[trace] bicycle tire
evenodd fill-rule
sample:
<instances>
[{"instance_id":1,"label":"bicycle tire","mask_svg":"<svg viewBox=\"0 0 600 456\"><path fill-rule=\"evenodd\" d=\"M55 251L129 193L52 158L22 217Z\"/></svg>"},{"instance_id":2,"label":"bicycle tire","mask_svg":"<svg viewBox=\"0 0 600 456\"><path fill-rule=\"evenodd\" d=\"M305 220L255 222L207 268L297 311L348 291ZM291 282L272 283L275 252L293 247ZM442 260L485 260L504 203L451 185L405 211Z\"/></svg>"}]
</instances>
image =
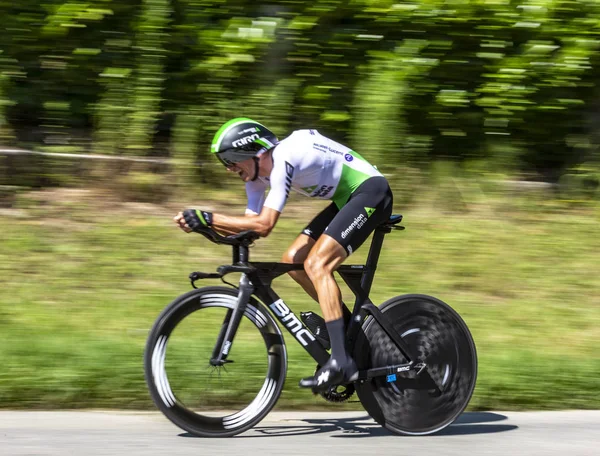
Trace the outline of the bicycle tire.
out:
<instances>
[{"instance_id":1,"label":"bicycle tire","mask_svg":"<svg viewBox=\"0 0 600 456\"><path fill-rule=\"evenodd\" d=\"M208 365L216 340L212 333L220 331L224 316L236 304L237 290L224 287L205 287L187 293L179 297L166 307L157 319L148 337L144 354L145 379L152 399L160 411L178 427L196 436L207 437L227 437L241 433L254 426L264 418L278 400L285 382L287 366L286 348L279 328L265 307L254 298L250 299L229 353L229 360L235 357L235 362L228 364L215 375L216 368ZM252 371L244 366L239 376L225 376L250 358L256 358L266 370L262 384L251 381L249 376ZM266 360L255 356L257 349L247 352L249 346L263 346L256 336L254 328L258 329L266 348ZM214 380L221 382L221 387L210 389ZM167 376L167 369L177 371L177 375ZM234 411L212 410L226 406ZM185 342L173 338L183 334ZM206 366L213 373L202 371L202 365ZM188 361L200 353L199 360ZM207 326L205 331L196 330L201 326ZM254 375L262 377L259 365L259 372ZM243 390L245 384L250 391ZM252 397L259 385L259 391Z\"/></svg>"},{"instance_id":2,"label":"bicycle tire","mask_svg":"<svg viewBox=\"0 0 600 456\"><path fill-rule=\"evenodd\" d=\"M391 432L403 435L426 435L438 432L453 423L467 406L474 391L477 374L477 356L475 344L468 328L458 313L445 303L431 296L411 294L394 297L381 305L380 309L418 358L415 362L425 362L430 375L443 392L437 397L430 391L422 389L411 388L410 381L417 381L417 372L413 370L397 375L396 380L382 376L356 384L357 394L363 406L372 418ZM354 356L360 370L409 362L373 318L369 317L364 322L355 347Z\"/></svg>"}]
</instances>

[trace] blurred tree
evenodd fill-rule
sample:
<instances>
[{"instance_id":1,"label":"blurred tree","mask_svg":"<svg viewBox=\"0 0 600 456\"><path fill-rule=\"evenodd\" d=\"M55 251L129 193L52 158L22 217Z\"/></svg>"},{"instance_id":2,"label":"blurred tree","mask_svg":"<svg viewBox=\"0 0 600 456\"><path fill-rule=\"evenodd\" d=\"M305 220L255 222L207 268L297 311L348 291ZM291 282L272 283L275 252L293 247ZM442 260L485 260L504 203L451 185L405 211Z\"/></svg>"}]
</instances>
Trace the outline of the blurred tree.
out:
<instances>
[{"instance_id":1,"label":"blurred tree","mask_svg":"<svg viewBox=\"0 0 600 456\"><path fill-rule=\"evenodd\" d=\"M14 138L14 134L11 126L8 121L6 114L7 109L12 103L8 95L10 92L10 71L8 68L7 62L2 62L0 65L0 144L10 144Z\"/></svg>"},{"instance_id":2,"label":"blurred tree","mask_svg":"<svg viewBox=\"0 0 600 456\"><path fill-rule=\"evenodd\" d=\"M421 60L417 59L422 47L427 44L424 40L405 40L392 52L377 51L372 53L370 63L363 68L360 80L356 87L354 107L353 143L384 171L391 171L399 166L426 162L430 147L417 147L418 141L410 140L412 135L409 129L409 120L406 114L406 106L412 79L424 77L435 65L436 61L425 59Z\"/></svg>"},{"instance_id":3,"label":"blurred tree","mask_svg":"<svg viewBox=\"0 0 600 456\"><path fill-rule=\"evenodd\" d=\"M163 71L165 56L165 47L169 34L167 29L171 11L171 0L143 0L141 13L138 21L134 21L135 33L135 40L136 66L134 75L131 102L132 107L128 117L127 134L125 140L128 151L138 153L151 149L153 135L160 112L161 100L163 86L166 76Z\"/></svg>"},{"instance_id":4,"label":"blurred tree","mask_svg":"<svg viewBox=\"0 0 600 456\"><path fill-rule=\"evenodd\" d=\"M600 75L600 2L593 0L412 0L400 3L392 0L325 0L282 2L251 2L240 0L51 0L45 2L0 0L0 12L6 25L0 32L0 132L6 142L13 133L21 143L83 147L79 137L93 138L93 151L101 153L170 154L185 163L203 163L213 134L221 123L234 116L255 116L285 136L294 128L314 127L362 152L388 170L404 164L426 164L438 159L464 160L482 157L554 181L566 169L589 159L598 141L594 122Z\"/></svg>"}]
</instances>

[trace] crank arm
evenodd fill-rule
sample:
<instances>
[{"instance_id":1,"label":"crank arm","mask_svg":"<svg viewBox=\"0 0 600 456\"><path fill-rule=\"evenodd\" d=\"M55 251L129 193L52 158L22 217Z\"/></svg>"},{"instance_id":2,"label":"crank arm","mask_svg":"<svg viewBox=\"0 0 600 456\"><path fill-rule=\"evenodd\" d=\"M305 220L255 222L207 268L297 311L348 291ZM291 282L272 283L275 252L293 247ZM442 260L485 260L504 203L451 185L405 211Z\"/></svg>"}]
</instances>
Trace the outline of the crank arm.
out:
<instances>
[{"instance_id":1,"label":"crank arm","mask_svg":"<svg viewBox=\"0 0 600 456\"><path fill-rule=\"evenodd\" d=\"M427 370L427 365L424 363L409 363L405 364L391 365L382 367L359 371L358 382L364 382L373 378L386 376L387 383L393 382L402 389L431 390L433 396L438 396L442 394L442 391L432 378ZM409 378L402 375L396 375L410 371L416 371L417 378Z\"/></svg>"}]
</instances>

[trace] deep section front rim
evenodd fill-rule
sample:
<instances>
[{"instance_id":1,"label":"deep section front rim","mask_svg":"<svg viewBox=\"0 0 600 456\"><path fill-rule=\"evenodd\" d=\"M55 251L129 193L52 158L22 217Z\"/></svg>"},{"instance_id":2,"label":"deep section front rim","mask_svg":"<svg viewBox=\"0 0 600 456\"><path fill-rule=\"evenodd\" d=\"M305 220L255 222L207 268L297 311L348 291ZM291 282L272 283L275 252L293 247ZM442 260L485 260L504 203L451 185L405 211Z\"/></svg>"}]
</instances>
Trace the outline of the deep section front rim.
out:
<instances>
[{"instance_id":1,"label":"deep section front rim","mask_svg":"<svg viewBox=\"0 0 600 456\"><path fill-rule=\"evenodd\" d=\"M222 287L207 287L183 295L168 306L158 318L147 341L145 356L145 369L146 379L152 398L157 406L173 423L192 434L207 437L229 436L238 434L257 424L276 403L285 382L287 362L285 346L279 329L264 306L252 298L247 306L240 327L231 347L228 359L234 361L219 368L210 365L210 359L216 340L237 300L237 291Z\"/></svg>"}]
</instances>

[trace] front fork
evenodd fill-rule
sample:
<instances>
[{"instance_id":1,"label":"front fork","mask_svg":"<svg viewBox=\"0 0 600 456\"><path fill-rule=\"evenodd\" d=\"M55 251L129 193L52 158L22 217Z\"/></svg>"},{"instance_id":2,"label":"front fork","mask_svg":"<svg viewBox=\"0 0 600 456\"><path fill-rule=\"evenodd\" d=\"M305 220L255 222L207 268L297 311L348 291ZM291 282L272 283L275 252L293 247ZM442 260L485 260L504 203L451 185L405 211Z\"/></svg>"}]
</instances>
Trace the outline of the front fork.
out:
<instances>
[{"instance_id":1,"label":"front fork","mask_svg":"<svg viewBox=\"0 0 600 456\"><path fill-rule=\"evenodd\" d=\"M222 324L221 329L217 338L210 361L211 366L220 366L232 361L227 360L234 338L249 301L250 297L254 291L254 287L246 274L242 274L240 279L238 296L234 307L228 310Z\"/></svg>"}]
</instances>

